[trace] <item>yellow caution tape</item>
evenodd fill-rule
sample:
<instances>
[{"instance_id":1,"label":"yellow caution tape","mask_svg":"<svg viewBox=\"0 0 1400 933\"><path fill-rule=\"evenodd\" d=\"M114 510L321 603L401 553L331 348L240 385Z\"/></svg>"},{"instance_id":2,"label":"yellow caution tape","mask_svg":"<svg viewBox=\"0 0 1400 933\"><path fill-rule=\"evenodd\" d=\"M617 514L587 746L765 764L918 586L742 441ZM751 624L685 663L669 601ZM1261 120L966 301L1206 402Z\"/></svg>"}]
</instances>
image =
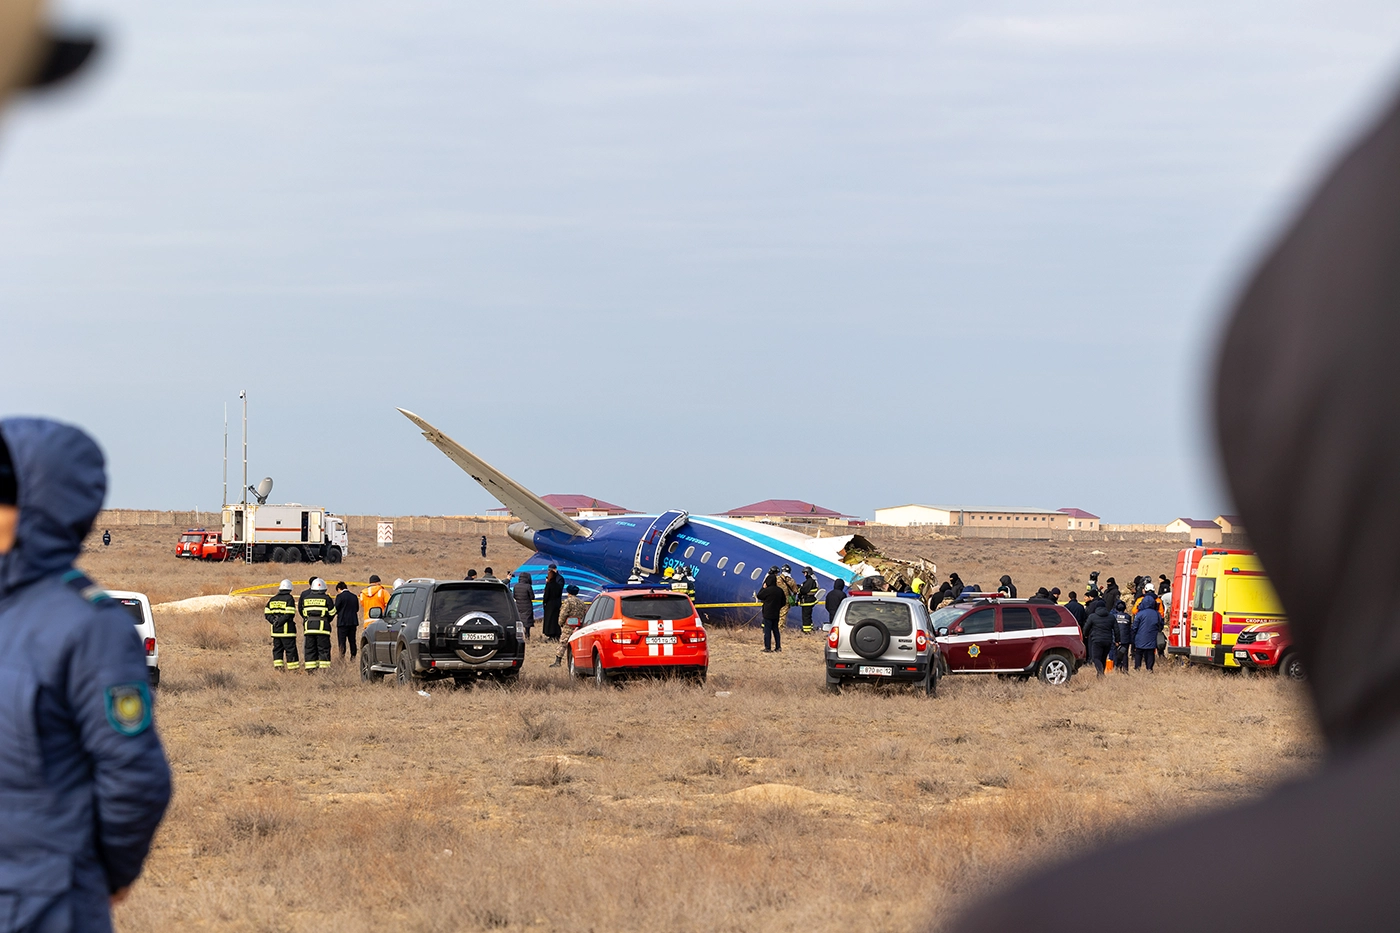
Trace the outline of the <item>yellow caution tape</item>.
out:
<instances>
[{"instance_id":1,"label":"yellow caution tape","mask_svg":"<svg viewBox=\"0 0 1400 933\"><path fill-rule=\"evenodd\" d=\"M281 581L266 584L258 585L231 590L229 595L242 595L251 593L261 590L269 589L277 590ZM344 581L348 587L353 586L362 587L372 585L366 582L350 581ZM309 585L309 581L291 581L294 587ZM327 582L328 590L334 584Z\"/></svg>"},{"instance_id":2,"label":"yellow caution tape","mask_svg":"<svg viewBox=\"0 0 1400 933\"><path fill-rule=\"evenodd\" d=\"M702 604L696 604L696 608L726 608L749 607L762 607L762 602L743 602L739 603Z\"/></svg>"}]
</instances>

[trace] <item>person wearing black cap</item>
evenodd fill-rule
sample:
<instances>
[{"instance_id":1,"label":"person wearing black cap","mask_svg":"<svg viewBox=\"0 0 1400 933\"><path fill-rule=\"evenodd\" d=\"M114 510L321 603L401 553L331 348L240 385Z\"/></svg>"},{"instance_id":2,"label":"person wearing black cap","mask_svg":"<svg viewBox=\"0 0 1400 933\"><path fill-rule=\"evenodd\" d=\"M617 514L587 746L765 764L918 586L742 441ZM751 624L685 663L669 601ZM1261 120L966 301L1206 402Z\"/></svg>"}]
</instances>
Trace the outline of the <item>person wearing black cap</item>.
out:
<instances>
[{"instance_id":1,"label":"person wearing black cap","mask_svg":"<svg viewBox=\"0 0 1400 933\"><path fill-rule=\"evenodd\" d=\"M542 593L542 619L541 628L542 636L547 640L557 640L561 633L559 617L566 580L558 571L556 564L550 563Z\"/></svg>"},{"instance_id":2,"label":"person wearing black cap","mask_svg":"<svg viewBox=\"0 0 1400 933\"><path fill-rule=\"evenodd\" d=\"M156 730L144 650L125 608L73 566L107 491L103 455L95 442L80 429L43 419L0 419L0 627L11 650L0 670L0 899L0 922L5 930L111 930L110 905L123 899L140 872L171 795L170 771Z\"/></svg>"}]
</instances>

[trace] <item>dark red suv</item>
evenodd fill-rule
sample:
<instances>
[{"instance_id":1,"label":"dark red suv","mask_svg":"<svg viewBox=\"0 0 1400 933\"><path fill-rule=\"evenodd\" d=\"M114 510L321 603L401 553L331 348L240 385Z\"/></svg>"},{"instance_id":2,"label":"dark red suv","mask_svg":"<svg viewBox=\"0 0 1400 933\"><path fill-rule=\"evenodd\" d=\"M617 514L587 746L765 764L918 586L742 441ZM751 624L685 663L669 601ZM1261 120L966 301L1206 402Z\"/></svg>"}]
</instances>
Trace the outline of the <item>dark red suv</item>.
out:
<instances>
[{"instance_id":1,"label":"dark red suv","mask_svg":"<svg viewBox=\"0 0 1400 933\"><path fill-rule=\"evenodd\" d=\"M1301 658L1294 648L1287 622L1281 620L1248 626L1240 631L1233 649L1234 660L1243 668L1252 669L1273 670L1290 679L1300 681L1306 680L1306 672Z\"/></svg>"},{"instance_id":2,"label":"dark red suv","mask_svg":"<svg viewBox=\"0 0 1400 933\"><path fill-rule=\"evenodd\" d=\"M930 618L949 674L1006 674L1035 675L1047 684L1064 685L1085 660L1086 652L1081 632L1074 619L1063 606L992 597L980 597L940 609Z\"/></svg>"}]
</instances>

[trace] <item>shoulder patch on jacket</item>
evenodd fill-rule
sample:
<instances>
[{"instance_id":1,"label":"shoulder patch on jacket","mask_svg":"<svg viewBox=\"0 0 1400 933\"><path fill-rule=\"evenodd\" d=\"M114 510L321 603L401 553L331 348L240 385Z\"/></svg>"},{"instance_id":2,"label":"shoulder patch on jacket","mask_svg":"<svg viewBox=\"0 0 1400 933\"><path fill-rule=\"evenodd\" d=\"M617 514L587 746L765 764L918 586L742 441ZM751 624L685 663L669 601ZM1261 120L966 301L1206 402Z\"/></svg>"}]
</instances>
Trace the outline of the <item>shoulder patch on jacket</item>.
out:
<instances>
[{"instance_id":1,"label":"shoulder patch on jacket","mask_svg":"<svg viewBox=\"0 0 1400 933\"><path fill-rule=\"evenodd\" d=\"M134 682L109 686L106 691L105 702L107 719L114 730L125 736L137 736L148 729L152 720L150 692L148 684L143 682Z\"/></svg>"}]
</instances>

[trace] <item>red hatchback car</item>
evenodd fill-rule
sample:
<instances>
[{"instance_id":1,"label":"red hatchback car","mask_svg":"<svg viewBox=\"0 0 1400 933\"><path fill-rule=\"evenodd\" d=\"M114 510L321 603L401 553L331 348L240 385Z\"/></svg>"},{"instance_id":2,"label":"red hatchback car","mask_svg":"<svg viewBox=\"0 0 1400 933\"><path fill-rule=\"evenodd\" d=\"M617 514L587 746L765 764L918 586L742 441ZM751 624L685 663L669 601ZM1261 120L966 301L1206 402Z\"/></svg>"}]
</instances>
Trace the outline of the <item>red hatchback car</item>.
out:
<instances>
[{"instance_id":1,"label":"red hatchback car","mask_svg":"<svg viewBox=\"0 0 1400 933\"><path fill-rule=\"evenodd\" d=\"M989 597L959 603L937 610L930 619L949 674L987 673L1034 675L1049 685L1064 685L1085 660L1086 652L1080 629L1072 616L1063 606Z\"/></svg>"},{"instance_id":2,"label":"red hatchback car","mask_svg":"<svg viewBox=\"0 0 1400 933\"><path fill-rule=\"evenodd\" d=\"M1273 670L1290 679L1300 681L1306 680L1306 672L1301 657L1295 652L1287 621L1274 621L1245 627L1238 635L1233 651L1234 659L1242 668L1251 669Z\"/></svg>"},{"instance_id":3,"label":"red hatchback car","mask_svg":"<svg viewBox=\"0 0 1400 933\"><path fill-rule=\"evenodd\" d=\"M619 675L638 673L668 673L689 676L703 682L708 670L708 649L706 632L692 602L685 594L666 589L627 588L604 591L593 601L580 626L570 638L567 655L570 674L579 677L591 675L597 684L603 685Z\"/></svg>"}]
</instances>

